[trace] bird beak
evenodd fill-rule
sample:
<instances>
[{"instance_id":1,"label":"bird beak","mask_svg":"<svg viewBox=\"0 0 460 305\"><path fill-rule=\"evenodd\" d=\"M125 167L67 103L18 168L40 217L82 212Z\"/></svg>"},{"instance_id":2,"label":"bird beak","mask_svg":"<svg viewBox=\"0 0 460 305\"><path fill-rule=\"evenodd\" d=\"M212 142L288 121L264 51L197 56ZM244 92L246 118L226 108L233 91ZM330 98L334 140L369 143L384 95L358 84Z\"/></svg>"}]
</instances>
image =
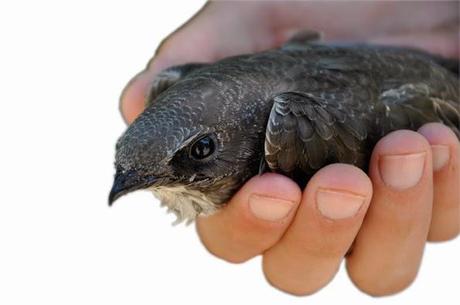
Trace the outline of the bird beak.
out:
<instances>
[{"instance_id":1,"label":"bird beak","mask_svg":"<svg viewBox=\"0 0 460 305\"><path fill-rule=\"evenodd\" d=\"M157 178L150 176L146 177L140 176L137 171L132 170L124 172L117 170L112 188L110 192L108 202L110 207L118 198L132 191L148 187L158 180Z\"/></svg>"}]
</instances>

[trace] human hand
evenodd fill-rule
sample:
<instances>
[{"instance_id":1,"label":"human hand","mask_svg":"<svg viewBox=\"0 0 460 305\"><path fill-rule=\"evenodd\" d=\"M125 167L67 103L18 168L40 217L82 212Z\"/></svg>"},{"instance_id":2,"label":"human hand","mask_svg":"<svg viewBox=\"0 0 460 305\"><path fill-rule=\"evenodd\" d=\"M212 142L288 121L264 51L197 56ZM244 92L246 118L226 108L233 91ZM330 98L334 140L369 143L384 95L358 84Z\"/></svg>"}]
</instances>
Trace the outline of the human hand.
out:
<instances>
[{"instance_id":1,"label":"human hand","mask_svg":"<svg viewBox=\"0 0 460 305\"><path fill-rule=\"evenodd\" d=\"M396 131L386 136L375 147L370 164L369 176L353 166L342 164L334 164L321 169L310 181L303 193L294 182L283 176L271 173L252 178L230 201L226 207L214 215L197 219L197 229L203 243L215 255L232 262L242 262L262 253L265 277L275 286L290 293L301 295L313 293L328 283L334 276L342 260L354 241L352 250L347 256L347 268L353 282L362 290L375 296L394 293L407 287L416 276L426 240L446 240L456 236L460 229L460 195L455 191L460 183L458 140L449 129L439 124L426 124L418 132ZM231 55L258 51L279 45L297 30L305 28L322 29L327 38L338 40L368 40L425 47L429 50L446 55L458 55L449 24L451 9L445 4L438 4L436 14L424 14L434 4L426 3L411 4L411 22L397 16L409 8L407 4L377 3L338 4L300 3L237 3L215 2L208 5L190 22L167 38L147 68L129 83L121 99L121 112L129 124L143 109L145 95L154 76L168 66L189 62L211 61ZM339 13L344 16L357 15L365 18L351 18L335 25L330 16ZM328 16L326 24L320 16Z\"/></svg>"}]
</instances>

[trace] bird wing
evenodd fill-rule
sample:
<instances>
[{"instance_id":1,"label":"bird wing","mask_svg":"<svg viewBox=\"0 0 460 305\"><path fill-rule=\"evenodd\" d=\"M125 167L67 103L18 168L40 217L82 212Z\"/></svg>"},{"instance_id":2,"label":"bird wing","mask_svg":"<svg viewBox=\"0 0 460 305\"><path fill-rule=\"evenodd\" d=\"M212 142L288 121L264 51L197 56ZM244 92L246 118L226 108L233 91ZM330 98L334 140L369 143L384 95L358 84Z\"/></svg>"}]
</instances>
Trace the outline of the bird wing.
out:
<instances>
[{"instance_id":1,"label":"bird wing","mask_svg":"<svg viewBox=\"0 0 460 305\"><path fill-rule=\"evenodd\" d=\"M416 130L424 124L428 122L440 122L450 127L460 140L460 130L459 132L460 118L459 101L455 101L432 91L427 84L420 83L418 84L405 84L395 89L391 89L383 92L380 96L380 101L376 105L376 123L379 127L380 137L391 131L404 128L409 129Z\"/></svg>"},{"instance_id":2,"label":"bird wing","mask_svg":"<svg viewBox=\"0 0 460 305\"><path fill-rule=\"evenodd\" d=\"M409 129L416 130L424 124L430 122L440 122L450 127L460 140L460 112L458 102L434 94L427 84L406 84L394 89L387 90L381 93L377 102L370 102L365 93L356 91L347 95L339 92L329 93L318 93L292 92L281 93L273 98L273 104L267 124L265 142L265 160L269 168L273 171L280 172L288 175L299 169L308 175L327 164L334 162L350 163L365 169L371 147L380 138L392 131L400 129Z\"/></svg>"},{"instance_id":3,"label":"bird wing","mask_svg":"<svg viewBox=\"0 0 460 305\"><path fill-rule=\"evenodd\" d=\"M166 69L162 71L157 75L155 77L150 88L146 99L145 106L147 107L151 105L159 95L180 80L192 72L198 70L198 69L208 65L203 63L189 63L187 64L174 66Z\"/></svg>"},{"instance_id":4,"label":"bird wing","mask_svg":"<svg viewBox=\"0 0 460 305\"><path fill-rule=\"evenodd\" d=\"M361 167L365 166L366 160L365 148L364 144L367 137L367 125L365 111L359 109L360 101L358 97L352 98L347 101L339 102L344 96L340 94L329 94L326 99L316 94L296 92L285 92L274 97L273 104L267 125L265 143L265 159L269 168L273 171L289 174L298 169L307 174L313 174L314 171L331 162L341 162L353 164Z\"/></svg>"}]
</instances>

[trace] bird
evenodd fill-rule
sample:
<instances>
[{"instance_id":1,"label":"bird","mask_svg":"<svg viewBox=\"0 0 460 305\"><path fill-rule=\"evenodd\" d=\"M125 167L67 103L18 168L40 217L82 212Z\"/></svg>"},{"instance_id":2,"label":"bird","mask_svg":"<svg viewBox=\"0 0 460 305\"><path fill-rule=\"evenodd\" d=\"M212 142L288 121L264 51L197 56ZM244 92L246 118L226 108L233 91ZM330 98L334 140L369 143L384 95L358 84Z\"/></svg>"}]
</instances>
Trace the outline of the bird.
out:
<instances>
[{"instance_id":1,"label":"bird","mask_svg":"<svg viewBox=\"0 0 460 305\"><path fill-rule=\"evenodd\" d=\"M185 220L188 224L201 215L210 215L224 207L233 194L251 177L268 172L286 175L304 187L313 174L325 165L338 162L352 164L366 171L372 150L379 139L394 130L405 129L416 130L426 122L440 122L449 126L460 139L460 126L458 61L444 58L416 49L358 43L324 43L315 32L299 33L280 47L256 53L233 56L211 63L190 63L165 69L157 75L147 96L145 110L125 131L116 143L114 183L109 195L109 205L126 193L141 189L148 189L177 217L176 224Z\"/></svg>"}]
</instances>

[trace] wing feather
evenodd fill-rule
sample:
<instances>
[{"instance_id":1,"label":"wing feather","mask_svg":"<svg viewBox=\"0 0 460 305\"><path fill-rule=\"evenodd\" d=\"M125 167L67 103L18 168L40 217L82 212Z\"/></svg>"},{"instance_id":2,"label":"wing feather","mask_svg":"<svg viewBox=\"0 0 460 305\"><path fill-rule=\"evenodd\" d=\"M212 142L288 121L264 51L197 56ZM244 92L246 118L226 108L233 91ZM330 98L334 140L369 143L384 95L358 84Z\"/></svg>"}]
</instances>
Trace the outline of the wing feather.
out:
<instances>
[{"instance_id":1,"label":"wing feather","mask_svg":"<svg viewBox=\"0 0 460 305\"><path fill-rule=\"evenodd\" d=\"M267 163L271 170L289 174L298 168L309 174L330 162L341 162L356 163L364 155L359 152L363 147L362 140L366 138L367 134L364 121L356 120L356 114L350 109L338 109L339 101L332 102L329 98L328 103L318 95L304 94L297 92L288 92L277 95L273 100L273 104L266 131L265 156ZM339 97L343 95L330 95L335 96Z\"/></svg>"},{"instance_id":2,"label":"wing feather","mask_svg":"<svg viewBox=\"0 0 460 305\"><path fill-rule=\"evenodd\" d=\"M450 127L457 135L460 138L459 126L460 122L460 112L458 103L438 97L436 93L431 91L425 84L405 84L396 89L391 89L382 93L380 97L380 102L377 109L380 114L376 117L381 118L379 123L382 127L381 136L394 130L405 128L416 130L424 124L428 122L440 122Z\"/></svg>"}]
</instances>

